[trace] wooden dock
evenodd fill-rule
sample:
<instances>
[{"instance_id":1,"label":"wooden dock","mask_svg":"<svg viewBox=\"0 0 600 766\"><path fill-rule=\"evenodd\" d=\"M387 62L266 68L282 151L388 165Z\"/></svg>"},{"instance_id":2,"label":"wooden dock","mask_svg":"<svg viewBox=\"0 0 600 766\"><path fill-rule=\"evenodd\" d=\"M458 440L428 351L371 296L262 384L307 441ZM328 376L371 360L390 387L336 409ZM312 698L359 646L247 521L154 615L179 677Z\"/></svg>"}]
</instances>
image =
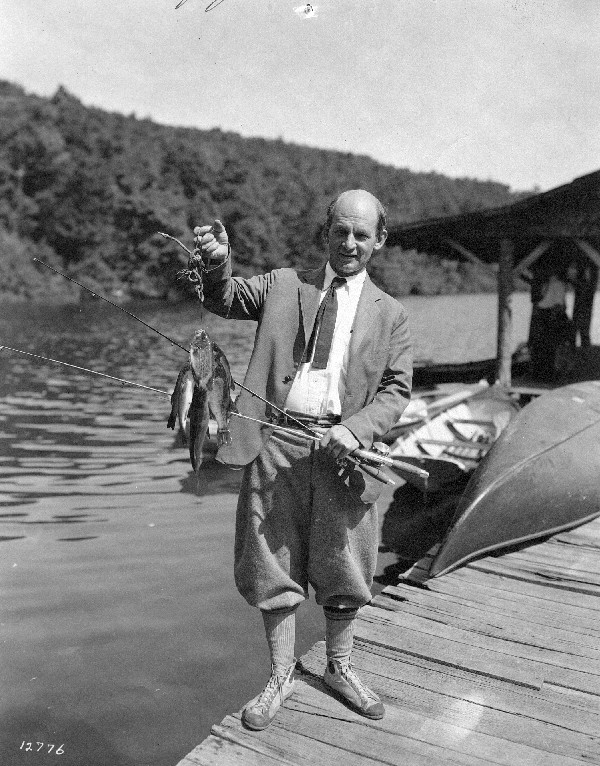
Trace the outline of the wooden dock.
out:
<instances>
[{"instance_id":1,"label":"wooden dock","mask_svg":"<svg viewBox=\"0 0 600 766\"><path fill-rule=\"evenodd\" d=\"M359 613L353 662L360 676L382 697L387 709L383 721L370 721L352 712L329 694L320 679L324 669L324 644L318 643L300 660L295 691L267 730L255 734L242 727L239 713L227 717L177 766L266 766L286 764L365 766L371 764L430 766L501 764L505 766L571 766L600 763L600 523L600 518L574 530L504 556L487 557L435 580L425 580L427 558L419 562Z\"/></svg>"}]
</instances>

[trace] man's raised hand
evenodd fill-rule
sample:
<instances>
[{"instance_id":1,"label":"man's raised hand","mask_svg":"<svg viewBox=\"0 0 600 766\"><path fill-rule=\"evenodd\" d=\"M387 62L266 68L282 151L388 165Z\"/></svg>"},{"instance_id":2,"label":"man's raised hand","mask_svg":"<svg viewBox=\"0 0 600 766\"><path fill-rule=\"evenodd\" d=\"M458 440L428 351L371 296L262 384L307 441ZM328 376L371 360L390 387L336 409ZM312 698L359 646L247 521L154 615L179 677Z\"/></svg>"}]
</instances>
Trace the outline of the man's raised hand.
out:
<instances>
[{"instance_id":1,"label":"man's raised hand","mask_svg":"<svg viewBox=\"0 0 600 766\"><path fill-rule=\"evenodd\" d=\"M200 249L203 259L209 259L223 260L227 257L229 250L228 234L220 220L216 219L212 226L198 226L194 228L195 242L196 247Z\"/></svg>"}]
</instances>

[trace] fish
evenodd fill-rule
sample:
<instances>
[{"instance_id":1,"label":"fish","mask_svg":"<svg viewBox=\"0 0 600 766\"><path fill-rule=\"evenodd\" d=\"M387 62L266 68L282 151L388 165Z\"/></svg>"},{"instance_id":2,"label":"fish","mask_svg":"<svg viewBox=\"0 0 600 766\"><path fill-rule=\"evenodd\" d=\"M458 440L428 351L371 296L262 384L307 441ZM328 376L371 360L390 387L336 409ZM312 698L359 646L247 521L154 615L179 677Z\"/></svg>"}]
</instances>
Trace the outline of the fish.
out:
<instances>
[{"instance_id":1,"label":"fish","mask_svg":"<svg viewBox=\"0 0 600 766\"><path fill-rule=\"evenodd\" d=\"M213 344L213 360L214 368L212 388L208 392L208 403L211 414L217 423L218 430L217 435L217 443L218 447L231 444L231 434L229 428L229 421L233 406L231 395L234 386L229 363L225 355L215 342Z\"/></svg>"},{"instance_id":2,"label":"fish","mask_svg":"<svg viewBox=\"0 0 600 766\"><path fill-rule=\"evenodd\" d=\"M212 389L214 370L214 345L208 334L204 329L196 330L190 346L189 358L190 365L196 385L201 389L206 390Z\"/></svg>"},{"instance_id":3,"label":"fish","mask_svg":"<svg viewBox=\"0 0 600 766\"><path fill-rule=\"evenodd\" d=\"M203 460L203 445L208 432L209 417L208 394L206 389L203 390L196 386L193 393L193 397L189 412L190 423L189 432L189 451L192 468L197 475Z\"/></svg>"},{"instance_id":4,"label":"fish","mask_svg":"<svg viewBox=\"0 0 600 766\"><path fill-rule=\"evenodd\" d=\"M195 381L189 360L180 370L171 398L172 409L167 422L167 427L174 430L177 422L179 423L180 431L185 444L187 441L186 424L193 397Z\"/></svg>"},{"instance_id":5,"label":"fish","mask_svg":"<svg viewBox=\"0 0 600 766\"><path fill-rule=\"evenodd\" d=\"M231 395L234 385L229 363L225 354L204 329L199 329L195 333L190 346L189 361L181 369L171 398L172 408L167 425L173 429L178 419L184 430L186 420L189 415L189 444L190 458L193 470L197 473L202 464L202 450L208 427L210 416L217 422L217 447L231 444L231 434L229 428L229 420L234 407Z\"/></svg>"}]
</instances>

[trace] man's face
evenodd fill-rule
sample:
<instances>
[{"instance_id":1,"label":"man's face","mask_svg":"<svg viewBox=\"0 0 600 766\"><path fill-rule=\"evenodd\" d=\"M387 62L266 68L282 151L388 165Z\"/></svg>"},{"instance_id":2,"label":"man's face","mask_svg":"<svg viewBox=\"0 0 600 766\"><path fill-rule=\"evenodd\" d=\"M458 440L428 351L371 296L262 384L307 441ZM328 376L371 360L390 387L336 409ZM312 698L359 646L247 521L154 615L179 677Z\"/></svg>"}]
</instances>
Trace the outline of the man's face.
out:
<instances>
[{"instance_id":1,"label":"man's face","mask_svg":"<svg viewBox=\"0 0 600 766\"><path fill-rule=\"evenodd\" d=\"M344 195L337 202L328 233L329 262L334 271L340 276L345 277L354 275L363 270L374 252L380 249L385 242L387 234L384 230L379 237L377 233L378 215L377 209L372 200L349 193L348 196Z\"/></svg>"}]
</instances>

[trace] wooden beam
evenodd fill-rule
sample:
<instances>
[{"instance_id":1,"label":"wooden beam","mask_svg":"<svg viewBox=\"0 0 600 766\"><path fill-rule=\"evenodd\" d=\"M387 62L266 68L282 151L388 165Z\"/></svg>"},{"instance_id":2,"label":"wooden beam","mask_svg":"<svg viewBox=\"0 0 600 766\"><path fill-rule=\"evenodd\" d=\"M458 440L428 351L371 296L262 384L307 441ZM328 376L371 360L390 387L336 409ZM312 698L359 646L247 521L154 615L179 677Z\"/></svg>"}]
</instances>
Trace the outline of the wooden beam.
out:
<instances>
[{"instance_id":1,"label":"wooden beam","mask_svg":"<svg viewBox=\"0 0 600 766\"><path fill-rule=\"evenodd\" d=\"M533 251L518 263L515 268L513 274L517 276L530 266L543 255L550 246L550 241L543 241L535 247Z\"/></svg>"},{"instance_id":2,"label":"wooden beam","mask_svg":"<svg viewBox=\"0 0 600 766\"><path fill-rule=\"evenodd\" d=\"M498 282L498 324L497 347L497 383L508 388L511 384L512 338L512 308L513 274L514 242L509 239L502 239L500 242Z\"/></svg>"},{"instance_id":3,"label":"wooden beam","mask_svg":"<svg viewBox=\"0 0 600 766\"><path fill-rule=\"evenodd\" d=\"M600 253L590 244L584 240L576 239L576 242L579 248L594 264L600 268Z\"/></svg>"},{"instance_id":4,"label":"wooden beam","mask_svg":"<svg viewBox=\"0 0 600 766\"><path fill-rule=\"evenodd\" d=\"M458 242L450 238L445 238L444 241L454 249L468 260L476 265L485 267L491 270L491 265L486 263L480 259L473 253L465 247Z\"/></svg>"}]
</instances>

